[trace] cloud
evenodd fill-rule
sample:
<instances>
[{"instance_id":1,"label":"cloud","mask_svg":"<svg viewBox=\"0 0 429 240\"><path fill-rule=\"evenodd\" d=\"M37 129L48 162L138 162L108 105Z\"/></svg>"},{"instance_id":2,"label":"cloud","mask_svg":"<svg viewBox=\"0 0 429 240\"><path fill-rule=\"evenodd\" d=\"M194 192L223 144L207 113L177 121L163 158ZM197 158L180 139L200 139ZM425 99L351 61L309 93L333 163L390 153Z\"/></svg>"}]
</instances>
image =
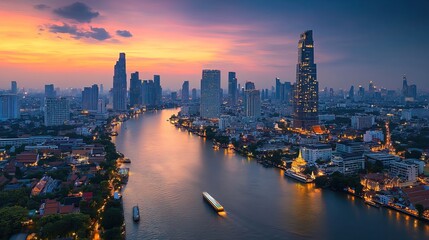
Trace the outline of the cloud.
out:
<instances>
[{"instance_id":1,"label":"cloud","mask_svg":"<svg viewBox=\"0 0 429 240\"><path fill-rule=\"evenodd\" d=\"M88 36L97 40L102 41L111 38L110 34L103 28L96 28L91 27L91 32L88 32Z\"/></svg>"},{"instance_id":2,"label":"cloud","mask_svg":"<svg viewBox=\"0 0 429 240\"><path fill-rule=\"evenodd\" d=\"M126 37L128 38L133 36L129 31L125 30L117 30L116 33L117 35L122 37Z\"/></svg>"},{"instance_id":3,"label":"cloud","mask_svg":"<svg viewBox=\"0 0 429 240\"><path fill-rule=\"evenodd\" d=\"M35 7L34 8L41 11L45 10L50 8L51 7L45 4L37 4L33 6Z\"/></svg>"},{"instance_id":4,"label":"cloud","mask_svg":"<svg viewBox=\"0 0 429 240\"><path fill-rule=\"evenodd\" d=\"M92 10L90 7L83 3L79 2L72 3L74 4L55 9L53 12L59 16L64 17L62 18L72 19L78 22L84 23L85 22L91 22L92 19L98 17L99 13Z\"/></svg>"},{"instance_id":5,"label":"cloud","mask_svg":"<svg viewBox=\"0 0 429 240\"><path fill-rule=\"evenodd\" d=\"M87 38L91 38L95 39L99 41L103 41L111 38L111 35L104 29L106 28L101 28L91 27L90 30L80 29L76 26L63 23L63 25L51 24L53 25L48 25L49 31L50 32L58 34L67 34L71 36L72 38L76 39Z\"/></svg>"}]
</instances>

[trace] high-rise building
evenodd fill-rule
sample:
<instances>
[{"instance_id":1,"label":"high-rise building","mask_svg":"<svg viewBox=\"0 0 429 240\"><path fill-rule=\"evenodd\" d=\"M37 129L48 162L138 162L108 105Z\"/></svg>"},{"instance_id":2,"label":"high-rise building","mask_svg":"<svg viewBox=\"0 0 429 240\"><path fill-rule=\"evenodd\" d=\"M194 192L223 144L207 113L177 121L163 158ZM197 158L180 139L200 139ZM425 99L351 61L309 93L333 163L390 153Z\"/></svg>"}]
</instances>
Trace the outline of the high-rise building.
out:
<instances>
[{"instance_id":1,"label":"high-rise building","mask_svg":"<svg viewBox=\"0 0 429 240\"><path fill-rule=\"evenodd\" d=\"M141 104L142 102L142 82L139 78L139 72L133 72L135 73L131 73L130 84L130 91L129 89L130 97L130 106L133 107Z\"/></svg>"},{"instance_id":2,"label":"high-rise building","mask_svg":"<svg viewBox=\"0 0 429 240\"><path fill-rule=\"evenodd\" d=\"M261 107L260 90L250 89L249 90L245 90L245 102L244 106L245 114L246 117L253 117L257 118L260 117L261 113Z\"/></svg>"},{"instance_id":3,"label":"high-rise building","mask_svg":"<svg viewBox=\"0 0 429 240\"><path fill-rule=\"evenodd\" d=\"M275 98L278 102L285 103L291 103L291 102L293 98L293 86L290 82L286 82L282 83L281 82L279 78L276 78L276 87Z\"/></svg>"},{"instance_id":4,"label":"high-rise building","mask_svg":"<svg viewBox=\"0 0 429 240\"><path fill-rule=\"evenodd\" d=\"M45 103L44 122L45 126L55 126L65 124L63 123L69 120L70 120L70 111L69 100L66 98L60 97L62 98L47 98L45 99Z\"/></svg>"},{"instance_id":5,"label":"high-rise building","mask_svg":"<svg viewBox=\"0 0 429 240\"><path fill-rule=\"evenodd\" d=\"M197 101L197 89L193 88L192 91L192 100L193 102Z\"/></svg>"},{"instance_id":6,"label":"high-rise building","mask_svg":"<svg viewBox=\"0 0 429 240\"><path fill-rule=\"evenodd\" d=\"M99 93L101 95L105 94L104 93L104 85L102 84L100 84Z\"/></svg>"},{"instance_id":7,"label":"high-rise building","mask_svg":"<svg viewBox=\"0 0 429 240\"><path fill-rule=\"evenodd\" d=\"M245 83L245 91L248 90L254 90L255 88L255 84L252 82L249 81Z\"/></svg>"},{"instance_id":8,"label":"high-rise building","mask_svg":"<svg viewBox=\"0 0 429 240\"><path fill-rule=\"evenodd\" d=\"M408 86L407 79L405 75L403 75L403 82L402 91L402 95L403 97L407 97L408 93Z\"/></svg>"},{"instance_id":9,"label":"high-rise building","mask_svg":"<svg viewBox=\"0 0 429 240\"><path fill-rule=\"evenodd\" d=\"M105 114L106 112L106 107L105 103L103 99L99 99L98 102L97 113L101 114Z\"/></svg>"},{"instance_id":10,"label":"high-rise building","mask_svg":"<svg viewBox=\"0 0 429 240\"><path fill-rule=\"evenodd\" d=\"M17 82L15 81L11 81L11 93L13 94L17 94L18 93Z\"/></svg>"},{"instance_id":11,"label":"high-rise building","mask_svg":"<svg viewBox=\"0 0 429 240\"><path fill-rule=\"evenodd\" d=\"M0 94L0 121L2 121L12 119L16 119L20 117L20 113L18 97L16 94L12 94L6 93L8 94Z\"/></svg>"},{"instance_id":12,"label":"high-rise building","mask_svg":"<svg viewBox=\"0 0 429 240\"><path fill-rule=\"evenodd\" d=\"M56 90L55 92L54 85L52 84L48 84L46 85L45 86L45 98L55 98L56 96Z\"/></svg>"},{"instance_id":13,"label":"high-rise building","mask_svg":"<svg viewBox=\"0 0 429 240\"><path fill-rule=\"evenodd\" d=\"M314 62L314 49L312 31L312 29L301 34L298 46L298 62L296 70L296 78L294 104L294 111L293 126L299 128L307 128L318 124L318 85L316 69L316 65Z\"/></svg>"},{"instance_id":14,"label":"high-rise building","mask_svg":"<svg viewBox=\"0 0 429 240\"><path fill-rule=\"evenodd\" d=\"M236 105L238 97L237 96L237 82L236 73L234 72L229 72L228 75L228 101L230 105Z\"/></svg>"},{"instance_id":15,"label":"high-rise building","mask_svg":"<svg viewBox=\"0 0 429 240\"><path fill-rule=\"evenodd\" d=\"M354 101L354 88L353 84L350 88L348 96L350 100Z\"/></svg>"},{"instance_id":16,"label":"high-rise building","mask_svg":"<svg viewBox=\"0 0 429 240\"><path fill-rule=\"evenodd\" d=\"M220 70L210 70L206 69L202 71L201 88L201 96L200 113L201 117L206 118L218 118L220 114L220 103L221 99L220 98L221 74Z\"/></svg>"},{"instance_id":17,"label":"high-rise building","mask_svg":"<svg viewBox=\"0 0 429 240\"><path fill-rule=\"evenodd\" d=\"M114 67L113 86L113 110L118 111L123 111L127 110L127 90L126 67L126 62L125 53L120 53L119 58Z\"/></svg>"},{"instance_id":18,"label":"high-rise building","mask_svg":"<svg viewBox=\"0 0 429 240\"><path fill-rule=\"evenodd\" d=\"M157 93L158 93L156 84L155 83L153 80L144 80L142 84L141 92L142 98L142 104L148 106L153 106L158 105L157 102Z\"/></svg>"},{"instance_id":19,"label":"high-rise building","mask_svg":"<svg viewBox=\"0 0 429 240\"><path fill-rule=\"evenodd\" d=\"M162 88L160 82L160 75L154 75L154 79L155 97L155 105L158 106L162 104Z\"/></svg>"},{"instance_id":20,"label":"high-rise building","mask_svg":"<svg viewBox=\"0 0 429 240\"><path fill-rule=\"evenodd\" d=\"M185 103L189 101L189 81L184 81L182 85L181 98L183 100L181 101Z\"/></svg>"},{"instance_id":21,"label":"high-rise building","mask_svg":"<svg viewBox=\"0 0 429 240\"><path fill-rule=\"evenodd\" d=\"M91 86L93 87L85 87L83 91L82 92L82 109L96 111L98 107L98 99L99 93L98 86L99 85L95 84Z\"/></svg>"}]
</instances>

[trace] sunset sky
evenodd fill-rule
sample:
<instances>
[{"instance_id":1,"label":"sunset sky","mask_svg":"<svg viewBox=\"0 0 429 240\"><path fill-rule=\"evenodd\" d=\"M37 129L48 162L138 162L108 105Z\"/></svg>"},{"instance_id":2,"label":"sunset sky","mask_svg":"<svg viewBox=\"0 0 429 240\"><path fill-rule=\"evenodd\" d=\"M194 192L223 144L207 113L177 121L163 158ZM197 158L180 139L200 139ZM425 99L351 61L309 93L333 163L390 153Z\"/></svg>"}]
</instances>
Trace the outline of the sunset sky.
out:
<instances>
[{"instance_id":1,"label":"sunset sky","mask_svg":"<svg viewBox=\"0 0 429 240\"><path fill-rule=\"evenodd\" d=\"M280 77L282 81L295 81L295 65L297 61L297 44L300 32L313 29L318 77L321 87L346 88L362 84L366 89L370 80L374 81L377 87L400 88L403 73L407 74L409 84L417 84L419 89L429 90L429 64L427 59L429 55L429 0L345 1L316 1L252 0L83 0L79 2L64 0L1 0L0 8L0 88L9 88L11 80L16 80L21 87L42 89L44 84L53 83L59 87L79 87L103 83L106 89L112 87L113 66L120 52L127 53L127 79L133 71L139 71L142 79L151 79L154 74L160 74L164 89L178 90L184 80L189 80L191 88L199 88L202 68L213 68L222 70L222 88L227 89L227 71L236 71L239 82L254 81L257 88L269 88L274 84L274 77Z\"/></svg>"}]
</instances>

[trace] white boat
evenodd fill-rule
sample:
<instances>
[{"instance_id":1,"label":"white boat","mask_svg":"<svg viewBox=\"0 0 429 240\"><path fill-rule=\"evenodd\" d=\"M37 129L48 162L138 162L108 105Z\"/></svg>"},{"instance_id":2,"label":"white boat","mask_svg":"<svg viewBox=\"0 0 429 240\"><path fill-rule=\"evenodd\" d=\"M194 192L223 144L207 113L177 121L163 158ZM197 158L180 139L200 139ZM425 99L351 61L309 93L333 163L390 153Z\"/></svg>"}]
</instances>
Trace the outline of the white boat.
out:
<instances>
[{"instance_id":1,"label":"white boat","mask_svg":"<svg viewBox=\"0 0 429 240\"><path fill-rule=\"evenodd\" d=\"M297 173L289 169L287 169L284 174L286 176L294 179L304 183L309 183L313 182L313 180L312 178L300 173Z\"/></svg>"}]
</instances>

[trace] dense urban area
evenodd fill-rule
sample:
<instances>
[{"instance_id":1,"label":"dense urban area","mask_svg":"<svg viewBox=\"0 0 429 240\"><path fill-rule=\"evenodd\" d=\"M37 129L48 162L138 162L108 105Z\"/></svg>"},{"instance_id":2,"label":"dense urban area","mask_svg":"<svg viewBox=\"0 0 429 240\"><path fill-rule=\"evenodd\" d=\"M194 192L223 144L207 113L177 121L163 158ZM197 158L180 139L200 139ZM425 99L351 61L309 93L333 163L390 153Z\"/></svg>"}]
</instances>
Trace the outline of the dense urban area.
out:
<instances>
[{"instance_id":1,"label":"dense urban area","mask_svg":"<svg viewBox=\"0 0 429 240\"><path fill-rule=\"evenodd\" d=\"M52 84L46 84L44 90L20 88L15 80L11 82L11 88L0 92L0 239L6 239L13 235L31 239L124 239L125 229L121 190L128 179L129 159L118 151L110 139L121 133L114 130L115 126L145 112L177 107L177 113L169 119L170 123L213 142L213 152L223 148L259 162L263 167L284 169L284 175L304 184L311 184L315 187L355 195L356 199L376 208L383 207L398 211L421 221L429 221L429 170L426 166L429 159L429 93L420 90L404 75L393 81L402 82L402 89L390 89L376 86L376 81L369 82L367 86L352 86L347 90L326 87L320 90L314 61L312 31L302 33L298 44L299 56L296 82L292 83L278 79L266 80L274 85L269 89L259 89L251 82L238 83L239 76L234 72L228 72L228 87L221 89L221 70L202 70L201 86L192 88L187 80L178 91L161 89L161 75L155 75L152 80L140 80L138 71L131 74L128 92L125 53L121 53L114 67L113 88L105 92L102 84L81 88L57 88Z\"/></svg>"}]
</instances>

